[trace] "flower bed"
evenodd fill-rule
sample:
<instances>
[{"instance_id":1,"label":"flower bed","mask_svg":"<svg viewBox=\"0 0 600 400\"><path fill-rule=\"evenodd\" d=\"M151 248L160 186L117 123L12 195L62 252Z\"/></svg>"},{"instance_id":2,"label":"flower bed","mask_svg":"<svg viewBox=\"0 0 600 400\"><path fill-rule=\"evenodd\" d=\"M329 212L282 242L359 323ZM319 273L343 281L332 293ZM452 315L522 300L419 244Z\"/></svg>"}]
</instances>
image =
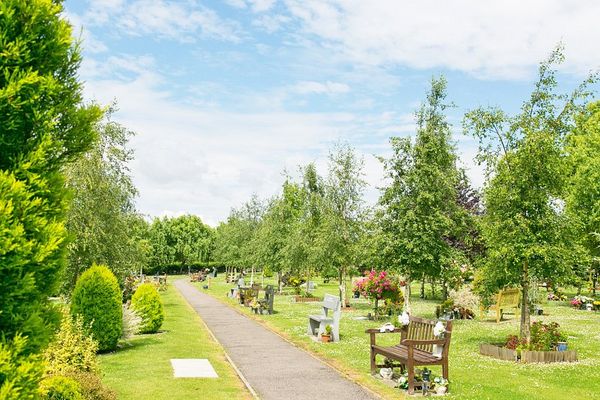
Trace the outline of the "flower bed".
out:
<instances>
[{"instance_id":1,"label":"flower bed","mask_svg":"<svg viewBox=\"0 0 600 400\"><path fill-rule=\"evenodd\" d=\"M502 360L508 361L528 363L542 363L565 362L574 362L578 361L577 352L574 350L562 351L532 351L524 350L520 351L514 350L501 346L489 344L480 344L480 354Z\"/></svg>"},{"instance_id":2,"label":"flower bed","mask_svg":"<svg viewBox=\"0 0 600 400\"><path fill-rule=\"evenodd\" d=\"M508 336L506 343L502 346L486 344L480 345L480 354L504 360L517 361L528 363L544 362L542 363L559 362L572 362L577 361L577 352L573 350L569 351L566 350L566 336L559 331L559 325L555 322L545 324L540 321L535 321L531 327L531 337L529 343L515 335Z\"/></svg>"}]
</instances>

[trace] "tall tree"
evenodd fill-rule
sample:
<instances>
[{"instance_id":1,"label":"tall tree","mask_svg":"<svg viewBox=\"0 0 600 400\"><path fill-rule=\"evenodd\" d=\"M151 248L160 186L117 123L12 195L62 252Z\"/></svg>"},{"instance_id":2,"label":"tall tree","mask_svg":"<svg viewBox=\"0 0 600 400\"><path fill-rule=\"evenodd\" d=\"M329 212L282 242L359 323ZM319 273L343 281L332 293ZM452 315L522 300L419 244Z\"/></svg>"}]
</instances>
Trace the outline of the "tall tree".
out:
<instances>
[{"instance_id":1,"label":"tall tree","mask_svg":"<svg viewBox=\"0 0 600 400\"><path fill-rule=\"evenodd\" d=\"M364 231L364 224L366 209L364 203L363 196L366 183L363 178L363 160L357 156L353 148L346 144L338 144L329 155L329 172L325 183L323 215L319 231L318 243L323 253L323 258L338 271L340 290L340 298L345 307L349 304L349 296L348 281L349 275L358 264L359 244Z\"/></svg>"},{"instance_id":2,"label":"tall tree","mask_svg":"<svg viewBox=\"0 0 600 400\"><path fill-rule=\"evenodd\" d=\"M61 16L62 10L61 1L43 0L3 0L0 5L0 131L0 331L3 337L10 340L19 332L29 337L30 350L36 350L45 343L54 327L48 297L56 293L61 269L65 264L66 234L64 224L67 201L63 178L60 171L65 162L88 150L95 139L94 126L101 116L101 110L95 106L87 106L82 103L81 85L77 78L80 55L77 45L72 41L70 24Z\"/></svg>"},{"instance_id":3,"label":"tall tree","mask_svg":"<svg viewBox=\"0 0 600 400\"><path fill-rule=\"evenodd\" d=\"M174 218L158 218L154 219L149 229L150 263L150 272L159 272L163 268L170 265L178 265L182 267L188 267L192 264L211 261L213 256L215 233L211 227L203 223L199 216L192 215L185 215Z\"/></svg>"},{"instance_id":4,"label":"tall tree","mask_svg":"<svg viewBox=\"0 0 600 400\"><path fill-rule=\"evenodd\" d=\"M484 161L487 167L487 179L484 191L485 213L483 219L482 233L487 247L487 260L484 271L485 281L493 288L500 288L506 285L518 285L522 290L520 337L530 339L530 291L532 280L556 280L569 275L574 242L568 228L567 216L563 211L565 180L564 144L566 135L572 129L574 116L582 111L583 103L590 93L585 89L591 78L569 95L556 93L557 82L555 66L563 60L562 50L559 46L540 66L538 79L530 98L524 102L520 112L512 117L497 108L480 108L467 113L464 121L465 131L479 139L480 145L479 160Z\"/></svg>"},{"instance_id":5,"label":"tall tree","mask_svg":"<svg viewBox=\"0 0 600 400\"><path fill-rule=\"evenodd\" d=\"M568 182L566 201L566 210L576 224L580 238L588 256L584 265L588 267L580 270L578 274L583 281L590 279L593 292L598 285L598 277L600 273L600 215L600 102L595 102L588 105L584 112L577 116L575 129L567 136L567 152Z\"/></svg>"},{"instance_id":6,"label":"tall tree","mask_svg":"<svg viewBox=\"0 0 600 400\"><path fill-rule=\"evenodd\" d=\"M409 138L391 138L393 154L389 160L381 158L390 184L383 189L379 202L381 207L380 218L383 234L383 251L386 262L393 269L405 275L409 279L422 279L426 276L439 277L443 267L448 265L455 256L453 249L448 240L455 228L460 208L457 203L458 195L457 191L459 178L454 147L451 142L451 133L450 126L446 119L445 112L449 105L445 102L446 96L446 82L443 77L438 79L432 79L430 91L427 95L427 99L416 114L417 124L417 132L414 142Z\"/></svg>"},{"instance_id":7,"label":"tall tree","mask_svg":"<svg viewBox=\"0 0 600 400\"><path fill-rule=\"evenodd\" d=\"M66 184L73 194L67 218L67 229L72 238L69 248L69 261L63 284L63 290L68 293L75 285L77 278L94 263L107 265L120 280L133 271L139 269L146 257L138 243L142 238L134 234L134 221L137 217L134 202L137 191L131 179L128 164L133 158L133 151L127 147L128 140L134 133L119 124L109 120L98 125L99 139L91 149L65 168Z\"/></svg>"}]
</instances>

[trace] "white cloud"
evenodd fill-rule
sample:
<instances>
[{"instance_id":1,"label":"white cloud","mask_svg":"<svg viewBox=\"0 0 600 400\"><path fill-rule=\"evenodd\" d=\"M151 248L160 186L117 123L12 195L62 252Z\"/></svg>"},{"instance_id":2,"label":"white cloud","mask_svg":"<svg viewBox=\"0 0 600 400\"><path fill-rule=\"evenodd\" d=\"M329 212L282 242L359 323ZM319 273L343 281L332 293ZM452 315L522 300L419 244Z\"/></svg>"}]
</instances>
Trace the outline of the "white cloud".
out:
<instances>
[{"instance_id":1,"label":"white cloud","mask_svg":"<svg viewBox=\"0 0 600 400\"><path fill-rule=\"evenodd\" d=\"M186 42L195 41L199 37L235 42L239 42L243 36L242 29L236 21L222 18L213 10L194 2L169 1L165 0L136 0L128 2L121 0L94 0L84 15L79 17L81 25L98 26L106 26L110 24L110 28L133 36L150 35Z\"/></svg>"},{"instance_id":2,"label":"white cloud","mask_svg":"<svg viewBox=\"0 0 600 400\"><path fill-rule=\"evenodd\" d=\"M324 157L331 143L340 138L352 139L355 116L345 113L297 113L282 111L267 111L251 113L227 111L216 109L205 110L174 100L170 93L161 89L163 80L147 58L114 58L101 65L87 62L82 69L86 94L105 104L117 98L119 110L114 118L139 134L131 141L137 156L131 166L135 182L140 191L139 208L143 212L155 215L169 215L174 212L187 212L205 216L208 222L213 224L226 217L231 207L244 203L254 192L265 198L274 195L280 188L284 168L294 170L298 164Z\"/></svg>"},{"instance_id":3,"label":"white cloud","mask_svg":"<svg viewBox=\"0 0 600 400\"><path fill-rule=\"evenodd\" d=\"M302 81L293 86L292 91L296 93L303 94L325 94L329 95L340 94L346 93L350 91L350 87L346 84L337 82L333 82L329 81L323 83L319 82L311 81Z\"/></svg>"},{"instance_id":4,"label":"white cloud","mask_svg":"<svg viewBox=\"0 0 600 400\"><path fill-rule=\"evenodd\" d=\"M273 6L275 4L276 0L248 0L254 12L264 12L270 10Z\"/></svg>"},{"instance_id":5,"label":"white cloud","mask_svg":"<svg viewBox=\"0 0 600 400\"><path fill-rule=\"evenodd\" d=\"M264 14L252 21L252 25L259 27L263 29L269 33L273 33L279 31L282 27L282 26L291 21L291 18L287 16L278 14L271 15L269 14Z\"/></svg>"},{"instance_id":6,"label":"white cloud","mask_svg":"<svg viewBox=\"0 0 600 400\"><path fill-rule=\"evenodd\" d=\"M286 0L290 13L302 22L305 32L315 35L325 41L324 45L353 62L370 65L398 64L420 69L441 67L463 71L480 77L518 79L527 77L535 66L562 40L566 46L567 70L580 74L600 66L600 53L591 50L590 43L600 42L600 30L596 21L600 11L600 2L588 0L545 0L488 2L475 0L400 2L396 0L383 0L374 2L358 0Z\"/></svg>"}]
</instances>

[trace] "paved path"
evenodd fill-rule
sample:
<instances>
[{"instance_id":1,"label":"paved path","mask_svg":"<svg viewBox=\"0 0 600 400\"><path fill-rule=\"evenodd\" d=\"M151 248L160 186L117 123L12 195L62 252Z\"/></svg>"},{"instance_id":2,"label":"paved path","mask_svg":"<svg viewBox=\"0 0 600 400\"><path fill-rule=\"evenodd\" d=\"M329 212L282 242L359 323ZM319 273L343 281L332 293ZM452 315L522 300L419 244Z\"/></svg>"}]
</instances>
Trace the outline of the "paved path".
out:
<instances>
[{"instance_id":1,"label":"paved path","mask_svg":"<svg viewBox=\"0 0 600 400\"><path fill-rule=\"evenodd\" d=\"M199 291L195 287L183 280L179 280L174 284L200 316L223 346L228 354L261 399L268 400L325 399L348 400L375 399L375 397L358 385L343 377L336 371L249 318L244 316L210 296Z\"/></svg>"}]
</instances>

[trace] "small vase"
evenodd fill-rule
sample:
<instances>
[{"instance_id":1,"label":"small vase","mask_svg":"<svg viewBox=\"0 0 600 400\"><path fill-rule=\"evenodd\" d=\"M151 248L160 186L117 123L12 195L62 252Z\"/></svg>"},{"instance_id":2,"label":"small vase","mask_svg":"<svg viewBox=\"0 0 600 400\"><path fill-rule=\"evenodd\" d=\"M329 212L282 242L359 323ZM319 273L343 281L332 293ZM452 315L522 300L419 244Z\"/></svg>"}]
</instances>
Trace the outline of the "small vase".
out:
<instances>
[{"instance_id":1,"label":"small vase","mask_svg":"<svg viewBox=\"0 0 600 400\"><path fill-rule=\"evenodd\" d=\"M557 351L562 352L566 351L567 349L567 343L565 342L558 342L557 345Z\"/></svg>"},{"instance_id":2,"label":"small vase","mask_svg":"<svg viewBox=\"0 0 600 400\"><path fill-rule=\"evenodd\" d=\"M436 393L439 395L444 395L447 391L447 386L437 386L436 389Z\"/></svg>"},{"instance_id":3,"label":"small vase","mask_svg":"<svg viewBox=\"0 0 600 400\"><path fill-rule=\"evenodd\" d=\"M441 358L442 356L443 346L440 346L436 344L434 344L432 350L432 354L434 357Z\"/></svg>"}]
</instances>

